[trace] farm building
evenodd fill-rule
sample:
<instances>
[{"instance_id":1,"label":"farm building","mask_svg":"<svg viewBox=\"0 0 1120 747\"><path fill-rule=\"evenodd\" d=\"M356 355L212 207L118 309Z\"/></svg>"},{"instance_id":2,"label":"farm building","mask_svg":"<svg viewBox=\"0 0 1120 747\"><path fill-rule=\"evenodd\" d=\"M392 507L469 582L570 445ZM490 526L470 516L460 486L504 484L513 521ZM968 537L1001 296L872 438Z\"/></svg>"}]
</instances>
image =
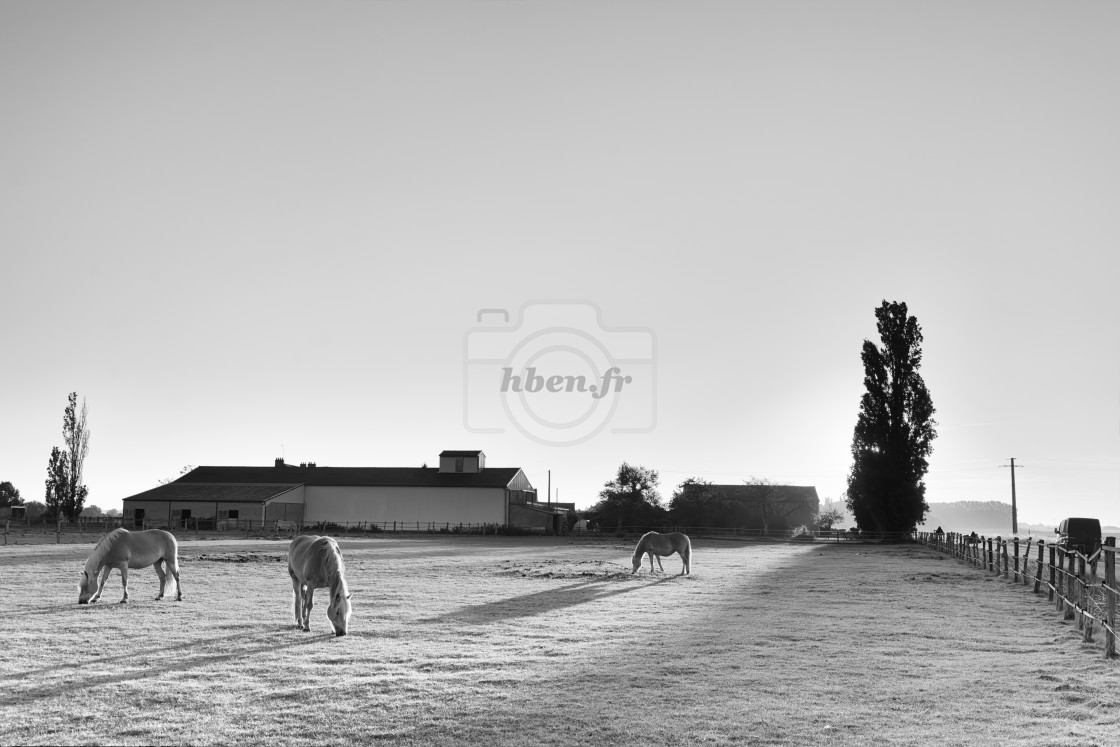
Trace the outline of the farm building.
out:
<instances>
[{"instance_id":1,"label":"farm building","mask_svg":"<svg viewBox=\"0 0 1120 747\"><path fill-rule=\"evenodd\" d=\"M810 526L819 509L820 502L815 486L739 484L735 485L711 485L712 490L721 494L725 499L742 505L742 527L754 529L787 530L803 525Z\"/></svg>"},{"instance_id":2,"label":"farm building","mask_svg":"<svg viewBox=\"0 0 1120 747\"><path fill-rule=\"evenodd\" d=\"M482 451L443 451L439 457L439 467L327 467L309 463L290 465L278 458L273 466L259 467L198 466L175 481L124 499L125 525L182 527L199 523L214 527L247 521L260 522L287 521L310 524L318 523L429 526L495 524L558 532L564 511L534 503L537 493L520 468L487 467Z\"/></svg>"}]
</instances>

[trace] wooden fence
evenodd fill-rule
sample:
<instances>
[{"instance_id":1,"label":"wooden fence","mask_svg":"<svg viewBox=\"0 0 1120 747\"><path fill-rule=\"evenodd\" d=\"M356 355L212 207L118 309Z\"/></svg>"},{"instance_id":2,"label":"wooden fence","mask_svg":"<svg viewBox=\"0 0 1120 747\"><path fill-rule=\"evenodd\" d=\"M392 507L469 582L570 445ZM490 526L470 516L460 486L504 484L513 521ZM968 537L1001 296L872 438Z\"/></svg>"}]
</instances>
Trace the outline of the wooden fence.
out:
<instances>
[{"instance_id":1,"label":"wooden fence","mask_svg":"<svg viewBox=\"0 0 1120 747\"><path fill-rule=\"evenodd\" d=\"M924 544L1014 583L1030 586L1035 594L1047 593L1048 599L1065 620L1073 620L1084 642L1092 642L1095 628L1104 631L1105 658L1117 658L1117 608L1120 595L1116 573L1116 538L1108 537L1102 547L1089 556L1075 550L1068 550L1038 539L988 537L955 533L917 533L917 540ZM1097 574L1103 565L1103 576Z\"/></svg>"}]
</instances>

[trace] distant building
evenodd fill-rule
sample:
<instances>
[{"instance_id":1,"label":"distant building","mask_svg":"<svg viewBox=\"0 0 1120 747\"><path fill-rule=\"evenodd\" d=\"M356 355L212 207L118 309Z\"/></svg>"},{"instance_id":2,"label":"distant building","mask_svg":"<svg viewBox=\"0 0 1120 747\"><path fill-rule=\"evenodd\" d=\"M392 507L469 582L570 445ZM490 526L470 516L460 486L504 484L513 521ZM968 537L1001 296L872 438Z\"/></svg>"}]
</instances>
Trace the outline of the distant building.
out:
<instances>
[{"instance_id":1,"label":"distant building","mask_svg":"<svg viewBox=\"0 0 1120 747\"><path fill-rule=\"evenodd\" d=\"M803 525L809 526L819 511L820 502L815 486L769 485L738 484L734 485L712 485L711 490L722 495L724 499L741 504L743 511L738 513L741 528L763 529L766 524L771 531L784 531Z\"/></svg>"},{"instance_id":2,"label":"distant building","mask_svg":"<svg viewBox=\"0 0 1120 747\"><path fill-rule=\"evenodd\" d=\"M290 465L280 458L270 467L202 466L174 481L124 499L124 526L166 526L174 528L195 525L220 527L223 523L289 521L304 523L378 523L422 528L478 524L508 525L559 531L564 511L535 503L536 491L519 467L487 467L483 451L443 451L439 456L439 467L322 467L312 463Z\"/></svg>"}]
</instances>

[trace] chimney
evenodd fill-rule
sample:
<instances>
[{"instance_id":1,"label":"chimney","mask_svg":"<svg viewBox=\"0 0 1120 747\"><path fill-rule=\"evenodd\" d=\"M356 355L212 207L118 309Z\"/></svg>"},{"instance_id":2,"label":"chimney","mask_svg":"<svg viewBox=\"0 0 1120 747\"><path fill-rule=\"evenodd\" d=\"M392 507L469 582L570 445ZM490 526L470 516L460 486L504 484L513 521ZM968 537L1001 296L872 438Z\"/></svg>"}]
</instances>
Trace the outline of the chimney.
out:
<instances>
[{"instance_id":1,"label":"chimney","mask_svg":"<svg viewBox=\"0 0 1120 747\"><path fill-rule=\"evenodd\" d=\"M274 466L277 467L281 467L285 466L284 458L276 458L275 461Z\"/></svg>"}]
</instances>

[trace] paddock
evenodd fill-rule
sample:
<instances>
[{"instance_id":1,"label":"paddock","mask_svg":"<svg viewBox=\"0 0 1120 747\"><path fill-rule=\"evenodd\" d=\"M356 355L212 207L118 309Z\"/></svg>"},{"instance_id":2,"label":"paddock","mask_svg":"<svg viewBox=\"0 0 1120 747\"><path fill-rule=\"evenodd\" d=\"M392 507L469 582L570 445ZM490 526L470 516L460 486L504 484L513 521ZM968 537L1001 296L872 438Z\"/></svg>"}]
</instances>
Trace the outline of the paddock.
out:
<instances>
[{"instance_id":1,"label":"paddock","mask_svg":"<svg viewBox=\"0 0 1120 747\"><path fill-rule=\"evenodd\" d=\"M153 602L157 576L149 568L131 575L134 603L77 606L74 580L93 544L0 547L1 648L0 744L149 744L312 745L386 740L395 744L613 744L630 745L819 744L1114 743L1120 736L1119 663L1106 661L1041 599L923 547L693 540L697 564L691 576L630 574L633 540L432 536L341 540L354 605L348 636L335 639L323 625L308 634L294 629L286 540L180 541L180 568L187 593L181 603Z\"/></svg>"}]
</instances>

